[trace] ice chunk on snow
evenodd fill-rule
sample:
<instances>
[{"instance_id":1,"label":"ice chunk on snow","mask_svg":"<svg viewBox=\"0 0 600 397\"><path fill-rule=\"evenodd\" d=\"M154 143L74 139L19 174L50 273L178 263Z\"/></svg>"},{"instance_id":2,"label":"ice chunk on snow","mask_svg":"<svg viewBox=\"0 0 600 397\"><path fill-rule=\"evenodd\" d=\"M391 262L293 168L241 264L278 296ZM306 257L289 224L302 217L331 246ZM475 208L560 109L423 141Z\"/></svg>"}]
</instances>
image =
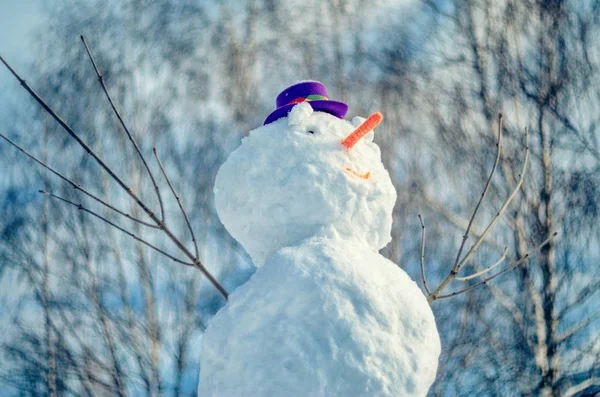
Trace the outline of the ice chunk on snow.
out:
<instances>
[{"instance_id":1,"label":"ice chunk on snow","mask_svg":"<svg viewBox=\"0 0 600 397\"><path fill-rule=\"evenodd\" d=\"M332 229L323 229L322 235L311 238L296 246L282 249L230 296L229 303L212 320L204 335L198 396L329 396L425 396L435 377L440 347L440 342L432 312L422 292L403 270L379 254L361 239L341 240Z\"/></svg>"}]
</instances>

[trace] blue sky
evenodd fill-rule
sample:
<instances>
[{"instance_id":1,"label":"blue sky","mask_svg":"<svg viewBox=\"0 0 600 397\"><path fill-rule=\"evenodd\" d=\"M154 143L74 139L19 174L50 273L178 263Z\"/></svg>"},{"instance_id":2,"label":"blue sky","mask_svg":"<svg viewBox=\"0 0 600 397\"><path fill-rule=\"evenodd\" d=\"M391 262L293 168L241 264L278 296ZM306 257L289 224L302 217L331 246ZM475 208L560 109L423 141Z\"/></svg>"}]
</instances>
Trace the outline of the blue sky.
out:
<instances>
[{"instance_id":1,"label":"blue sky","mask_svg":"<svg viewBox=\"0 0 600 397\"><path fill-rule=\"evenodd\" d=\"M40 23L41 17L41 8L38 0L0 0L0 53L7 58L21 58L33 55L32 42L33 29Z\"/></svg>"},{"instance_id":2,"label":"blue sky","mask_svg":"<svg viewBox=\"0 0 600 397\"><path fill-rule=\"evenodd\" d=\"M41 23L42 9L39 0L0 0L0 54L12 65L22 71L28 60L33 59L34 47L34 30ZM2 64L0 68L0 98L7 90L7 86L13 83L12 78Z\"/></svg>"},{"instance_id":3,"label":"blue sky","mask_svg":"<svg viewBox=\"0 0 600 397\"><path fill-rule=\"evenodd\" d=\"M28 62L32 60L35 49L34 40L34 34L35 30L40 24L42 20L42 13L43 9L39 0L0 0L0 55L6 59L15 69L21 73L25 73L28 68ZM0 64L0 119L6 113L8 104L15 104L15 100L9 101L6 96L14 94L16 86L18 89L18 84L14 78L2 64Z\"/></svg>"}]
</instances>

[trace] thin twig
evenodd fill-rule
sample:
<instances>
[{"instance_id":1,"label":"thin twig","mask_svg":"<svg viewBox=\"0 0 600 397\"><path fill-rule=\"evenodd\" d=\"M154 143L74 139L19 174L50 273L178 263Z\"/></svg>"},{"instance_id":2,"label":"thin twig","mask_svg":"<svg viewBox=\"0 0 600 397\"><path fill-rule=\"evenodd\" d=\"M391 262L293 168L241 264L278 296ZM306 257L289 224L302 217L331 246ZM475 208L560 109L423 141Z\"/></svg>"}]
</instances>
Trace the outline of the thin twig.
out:
<instances>
[{"instance_id":1,"label":"thin twig","mask_svg":"<svg viewBox=\"0 0 600 397\"><path fill-rule=\"evenodd\" d=\"M72 186L76 190L80 191L89 197L103 205L109 209L133 221L154 229L159 229L159 227L136 218L114 207L88 191L70 179L40 160L0 132L0 137L8 142L28 157L40 165Z\"/></svg>"},{"instance_id":2,"label":"thin twig","mask_svg":"<svg viewBox=\"0 0 600 397\"><path fill-rule=\"evenodd\" d=\"M597 314L591 316L584 320L572 326L566 330L562 335L558 335L556 338L557 344L565 341L578 332L597 321L600 320L600 312L595 313Z\"/></svg>"},{"instance_id":3,"label":"thin twig","mask_svg":"<svg viewBox=\"0 0 600 397\"><path fill-rule=\"evenodd\" d=\"M569 385L569 387L562 395L562 397L570 397L574 396L579 393L592 386L600 385L600 377L593 376L575 385Z\"/></svg>"},{"instance_id":4,"label":"thin twig","mask_svg":"<svg viewBox=\"0 0 600 397\"><path fill-rule=\"evenodd\" d=\"M172 260L176 262L187 266L194 267L194 264L183 261L167 253L154 245L132 233L95 212L85 207L81 204L76 203L50 192L41 190L38 192L49 196L71 205L75 207L79 210L87 213L99 219L113 227L121 231L129 236L135 240L140 242L145 245L162 254Z\"/></svg>"},{"instance_id":5,"label":"thin twig","mask_svg":"<svg viewBox=\"0 0 600 397\"><path fill-rule=\"evenodd\" d=\"M174 189L170 180L168 176L158 155L156 148L153 148L153 152L160 169L172 193L176 200L183 215L189 231L194 245L196 257L197 259L199 256L199 251L196 238L192 227L186 212L182 204L179 196Z\"/></svg>"},{"instance_id":6,"label":"thin twig","mask_svg":"<svg viewBox=\"0 0 600 397\"><path fill-rule=\"evenodd\" d=\"M135 202L156 224L186 256L194 262L194 267L198 268L201 272L222 295L227 301L228 297L227 292L205 267L200 260L191 253L181 242L166 225L163 221L158 218L155 214L115 173L79 136L45 101L20 77L4 59L0 55L0 60L9 70L25 89L63 128L119 185Z\"/></svg>"},{"instance_id":7,"label":"thin twig","mask_svg":"<svg viewBox=\"0 0 600 397\"><path fill-rule=\"evenodd\" d=\"M419 213L418 215L422 228L421 251L421 257L420 261L421 269L421 275L425 291L426 291L427 295L431 294L430 293L427 283L425 273L424 256L426 232L424 222L421 215Z\"/></svg>"},{"instance_id":8,"label":"thin twig","mask_svg":"<svg viewBox=\"0 0 600 397\"><path fill-rule=\"evenodd\" d=\"M467 281L472 279L483 275L489 272L502 263L507 258L508 252L508 247L505 247L503 254L499 260L495 263L487 268L475 273L468 276L460 277L456 276L456 280L461 281Z\"/></svg>"},{"instance_id":9,"label":"thin twig","mask_svg":"<svg viewBox=\"0 0 600 397\"><path fill-rule=\"evenodd\" d=\"M499 276L513 269L517 266L521 264L529 259L538 252L551 241L551 239L557 235L556 231L551 237L547 239L527 254L522 258L516 261L511 264L506 268L499 272L481 281L462 290L457 291L446 295L440 295L435 298L435 300L444 299L450 298L469 291L479 286L486 284L490 281Z\"/></svg>"},{"instance_id":10,"label":"thin twig","mask_svg":"<svg viewBox=\"0 0 600 397\"><path fill-rule=\"evenodd\" d=\"M432 298L434 301L439 294L457 275L461 268L460 259L471 228L479 208L489 189L490 184L499 163L501 157L502 129L502 125L503 117L500 113L498 117L497 149L496 158L489 176L486 182L484 189L474 210L468 224L454 262L449 274L435 290L433 293L429 294L428 300ZM481 242L484 239L480 237Z\"/></svg>"},{"instance_id":11,"label":"thin twig","mask_svg":"<svg viewBox=\"0 0 600 397\"><path fill-rule=\"evenodd\" d=\"M498 165L501 157L502 132L502 124L503 118L502 114L498 114L498 136L496 145L497 149L496 158L493 166L489 176L487 180L483 191L470 219L461 244L458 251L453 268L457 273L460 267L459 262L461 254L469 234L471 228L473 224L478 211L488 191L491 184L492 179L494 175Z\"/></svg>"},{"instance_id":12,"label":"thin twig","mask_svg":"<svg viewBox=\"0 0 600 397\"><path fill-rule=\"evenodd\" d=\"M451 281L457 279L458 274L462 267L471 259L490 231L508 207L520 189L523 183L529 157L529 138L528 129L525 129L525 136L526 143L525 148L525 157L519 180L516 186L504 203L494 218L486 228L475 244L471 248L465 256L460 262L456 262L448 275L436 289L434 292L428 295L428 302L431 303L439 298L441 291L445 289ZM501 116L499 120L498 154L500 153L501 131ZM492 172L487 182L480 203L488 189L493 173ZM475 213L474 213L468 226L467 231L470 229ZM461 244L461 251L467 236L467 232L463 238L463 244ZM492 171L495 171L499 158L498 156L496 162ZM456 296L451 294L444 297ZM457 261L461 256L457 255ZM467 290L472 289L470 286ZM458 291L461 293L464 291Z\"/></svg>"},{"instance_id":13,"label":"thin twig","mask_svg":"<svg viewBox=\"0 0 600 397\"><path fill-rule=\"evenodd\" d=\"M455 213L451 211L439 202L435 201L432 197L428 197L424 191L424 195L422 197L424 200L426 205L441 215L453 226L459 229L464 230L468 223L468 218L462 218ZM490 239L488 237L485 242L489 246L498 250L502 250L503 246ZM475 235L477 238L481 235L482 231L474 225L473 225L470 232L471 236Z\"/></svg>"},{"instance_id":14,"label":"thin twig","mask_svg":"<svg viewBox=\"0 0 600 397\"><path fill-rule=\"evenodd\" d=\"M528 162L530 149L529 146L529 138L528 129L525 130L526 142L526 148L525 157L519 180L517 184L509 196L506 200L503 205L494 218L486 228L483 233L475 244L471 248L467 254L464 258L460 263L460 267L464 266L467 262L475 254L477 250L483 242L485 238L490 231L510 204L520 189L523 183Z\"/></svg>"},{"instance_id":15,"label":"thin twig","mask_svg":"<svg viewBox=\"0 0 600 397\"><path fill-rule=\"evenodd\" d=\"M125 123L120 113L117 109L107 89L103 76L100 72L94 60L87 43L83 35L79 36L84 45L87 53L92 64L101 86L108 100L113 111L117 117L121 126L122 126L144 165L146 169L154 187L159 203L161 214L161 221L165 221L165 215L163 203L159 188L151 171L137 143Z\"/></svg>"},{"instance_id":16,"label":"thin twig","mask_svg":"<svg viewBox=\"0 0 600 397\"><path fill-rule=\"evenodd\" d=\"M144 211L155 223L160 224L160 220L155 216L154 212L147 207L137 196L130 187L128 187L122 179L116 175L114 171L95 153L63 119L27 84L25 80L20 77L4 59L0 55L0 60L9 70L31 96L45 109L82 148L115 180L123 190L125 190L128 194Z\"/></svg>"}]
</instances>

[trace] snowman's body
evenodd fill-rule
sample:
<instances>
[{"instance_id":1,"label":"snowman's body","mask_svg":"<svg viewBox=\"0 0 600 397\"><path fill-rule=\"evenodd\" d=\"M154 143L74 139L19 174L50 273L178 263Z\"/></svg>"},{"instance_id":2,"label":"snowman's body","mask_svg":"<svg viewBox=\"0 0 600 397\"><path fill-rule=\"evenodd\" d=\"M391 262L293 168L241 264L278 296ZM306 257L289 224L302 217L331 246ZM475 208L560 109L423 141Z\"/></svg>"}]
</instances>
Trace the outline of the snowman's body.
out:
<instances>
[{"instance_id":1,"label":"snowman's body","mask_svg":"<svg viewBox=\"0 0 600 397\"><path fill-rule=\"evenodd\" d=\"M314 112L307 103L296 105L289 116L253 131L220 169L215 186L216 203L220 218L230 232L247 250L259 268L249 281L230 295L229 303L211 321L203 337L199 390L200 396L424 396L435 377L440 345L433 315L421 291L405 272L377 252L390 241L391 215L396 196L388 174L381 163L379 148L372 141L372 132L349 151L339 143L355 128L351 123L322 112Z\"/></svg>"}]
</instances>

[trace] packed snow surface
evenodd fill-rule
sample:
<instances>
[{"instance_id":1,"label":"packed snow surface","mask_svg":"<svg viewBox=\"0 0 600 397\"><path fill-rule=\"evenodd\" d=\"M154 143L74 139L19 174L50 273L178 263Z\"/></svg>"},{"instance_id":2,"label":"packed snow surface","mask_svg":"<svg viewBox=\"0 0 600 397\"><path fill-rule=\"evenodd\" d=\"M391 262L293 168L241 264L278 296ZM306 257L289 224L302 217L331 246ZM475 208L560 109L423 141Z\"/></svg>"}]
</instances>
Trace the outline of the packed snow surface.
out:
<instances>
[{"instance_id":1,"label":"packed snow surface","mask_svg":"<svg viewBox=\"0 0 600 397\"><path fill-rule=\"evenodd\" d=\"M203 337L199 389L198 396L425 396L435 377L440 344L433 315L422 292L403 270L360 241L342 240L333 233L329 236L316 236L296 246L282 249L230 296L229 304L213 318Z\"/></svg>"},{"instance_id":2,"label":"packed snow surface","mask_svg":"<svg viewBox=\"0 0 600 397\"><path fill-rule=\"evenodd\" d=\"M289 116L250 132L239 148L230 155L217 174L214 191L217 211L220 219L232 236L241 243L257 266L261 266L270 256L280 249L317 234L321 228L333 225L343 239L352 236L363 240L374 249L382 249L391 239L392 211L396 198L396 192L381 161L379 148L373 141L373 132L363 138L350 151L341 145L341 140L351 133L364 119L357 119L354 124L322 112L314 112L308 103L301 103L293 108ZM356 176L370 174L366 180Z\"/></svg>"},{"instance_id":3,"label":"packed snow surface","mask_svg":"<svg viewBox=\"0 0 600 397\"><path fill-rule=\"evenodd\" d=\"M364 119L356 118L351 123L322 112L314 112L307 102L293 108L287 117L253 131L229 157L218 173L215 185L216 206L220 219L231 234L243 245L259 268L250 280L231 294L228 303L211 321L204 334L198 394L202 396L425 396L435 377L440 344L433 315L421 291L405 272L377 252L390 241L393 208L396 194L371 132L349 150L340 144Z\"/></svg>"}]
</instances>

